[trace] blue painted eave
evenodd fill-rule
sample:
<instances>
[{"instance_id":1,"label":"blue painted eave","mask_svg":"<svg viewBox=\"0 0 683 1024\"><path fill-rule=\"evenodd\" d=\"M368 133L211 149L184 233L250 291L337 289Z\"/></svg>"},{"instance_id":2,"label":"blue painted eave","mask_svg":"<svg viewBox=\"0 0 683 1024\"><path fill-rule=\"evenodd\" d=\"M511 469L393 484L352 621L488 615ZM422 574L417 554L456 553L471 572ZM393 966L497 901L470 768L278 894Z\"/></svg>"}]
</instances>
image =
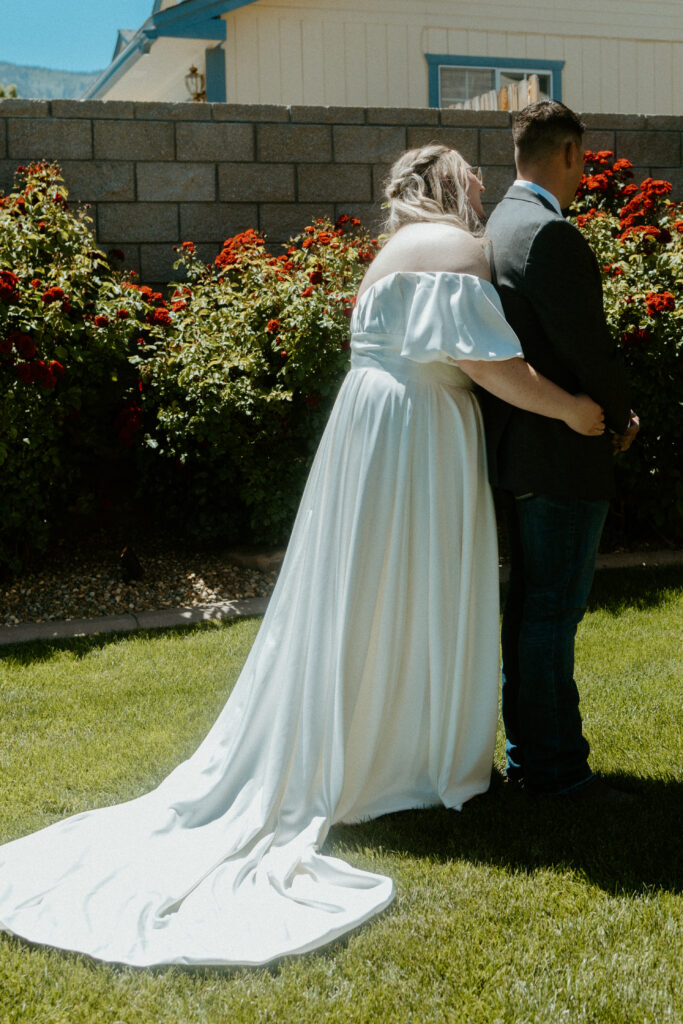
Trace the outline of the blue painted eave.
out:
<instances>
[{"instance_id":1,"label":"blue painted eave","mask_svg":"<svg viewBox=\"0 0 683 1024\"><path fill-rule=\"evenodd\" d=\"M174 6L160 11L155 2L152 14L135 34L128 44L121 46L122 41L119 36L113 61L83 95L84 99L96 98L105 85L112 86L145 53L149 52L155 40L161 37L204 39L220 42L226 40L226 25L221 16L248 5L258 0L185 0Z\"/></svg>"}]
</instances>

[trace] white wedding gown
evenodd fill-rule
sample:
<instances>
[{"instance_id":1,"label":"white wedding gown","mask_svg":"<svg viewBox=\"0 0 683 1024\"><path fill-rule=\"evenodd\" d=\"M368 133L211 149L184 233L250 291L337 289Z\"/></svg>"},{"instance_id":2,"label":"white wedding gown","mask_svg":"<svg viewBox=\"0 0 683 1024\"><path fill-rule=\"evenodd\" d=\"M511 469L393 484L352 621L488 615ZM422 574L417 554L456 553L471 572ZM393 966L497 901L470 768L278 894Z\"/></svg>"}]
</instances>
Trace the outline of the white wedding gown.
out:
<instances>
[{"instance_id":1,"label":"white wedding gown","mask_svg":"<svg viewBox=\"0 0 683 1024\"><path fill-rule=\"evenodd\" d=\"M254 965L321 946L385 908L393 898L392 881L318 852L331 825L434 804L457 807L489 786L497 711L498 669L498 578L494 512L486 478L481 415L469 380L452 361L458 358L500 360L523 355L491 284L466 274L391 273L360 297L352 319L352 367L342 386L310 473L277 586L244 669L223 711L199 749L152 792L124 804L78 814L0 848L0 929L37 943L83 952L98 959L140 966L170 963Z\"/></svg>"}]
</instances>

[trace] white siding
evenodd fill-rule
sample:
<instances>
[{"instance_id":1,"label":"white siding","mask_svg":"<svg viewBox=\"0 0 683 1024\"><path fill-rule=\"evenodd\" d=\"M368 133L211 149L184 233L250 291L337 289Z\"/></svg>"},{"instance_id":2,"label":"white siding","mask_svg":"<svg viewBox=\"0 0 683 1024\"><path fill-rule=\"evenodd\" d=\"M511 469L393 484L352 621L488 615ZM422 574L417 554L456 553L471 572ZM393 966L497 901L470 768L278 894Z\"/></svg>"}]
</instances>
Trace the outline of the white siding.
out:
<instances>
[{"instance_id":1,"label":"white siding","mask_svg":"<svg viewBox=\"0 0 683 1024\"><path fill-rule=\"evenodd\" d=\"M564 60L563 99L577 109L600 112L680 114L683 110L681 86L681 53L683 49L683 0L506 0L478 0L477 4L455 0L260 0L225 16L228 36L226 46L228 102L381 106L427 106L429 101L426 52L471 56Z\"/></svg>"}]
</instances>

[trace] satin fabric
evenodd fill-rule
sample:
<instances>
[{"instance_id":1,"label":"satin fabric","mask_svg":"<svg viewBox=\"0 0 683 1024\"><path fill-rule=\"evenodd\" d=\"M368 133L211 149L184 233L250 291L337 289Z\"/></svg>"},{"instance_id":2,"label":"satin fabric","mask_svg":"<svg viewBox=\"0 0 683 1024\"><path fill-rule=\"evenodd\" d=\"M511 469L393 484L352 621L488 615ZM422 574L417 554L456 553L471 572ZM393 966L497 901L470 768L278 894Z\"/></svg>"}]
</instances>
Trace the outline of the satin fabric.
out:
<instances>
[{"instance_id":1,"label":"satin fabric","mask_svg":"<svg viewBox=\"0 0 683 1024\"><path fill-rule=\"evenodd\" d=\"M496 536L491 498L486 479L481 417L469 380L456 366L457 359L505 359L522 354L491 285L467 274L400 273L381 279L360 298L352 319L352 367L342 386L312 467L277 585L241 676L214 726L193 756L144 797L123 804L78 814L0 848L0 927L26 939L129 965L182 964L259 964L321 946L383 910L394 896L392 881L318 852L332 822L356 822L392 811L438 804L455 807L488 788L497 716L498 658L498 590Z\"/></svg>"}]
</instances>

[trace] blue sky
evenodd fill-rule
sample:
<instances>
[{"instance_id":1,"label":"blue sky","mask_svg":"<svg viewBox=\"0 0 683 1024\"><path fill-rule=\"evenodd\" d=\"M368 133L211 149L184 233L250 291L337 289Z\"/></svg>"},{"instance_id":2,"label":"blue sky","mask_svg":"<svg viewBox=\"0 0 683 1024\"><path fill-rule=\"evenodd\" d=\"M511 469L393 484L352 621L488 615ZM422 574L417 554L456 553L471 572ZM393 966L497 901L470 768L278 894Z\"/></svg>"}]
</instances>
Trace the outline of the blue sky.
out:
<instances>
[{"instance_id":1,"label":"blue sky","mask_svg":"<svg viewBox=\"0 0 683 1024\"><path fill-rule=\"evenodd\" d=\"M110 63L118 28L137 29L151 13L154 0L9 0L3 4L0 38L0 61L73 71L93 71L102 69Z\"/></svg>"}]
</instances>

